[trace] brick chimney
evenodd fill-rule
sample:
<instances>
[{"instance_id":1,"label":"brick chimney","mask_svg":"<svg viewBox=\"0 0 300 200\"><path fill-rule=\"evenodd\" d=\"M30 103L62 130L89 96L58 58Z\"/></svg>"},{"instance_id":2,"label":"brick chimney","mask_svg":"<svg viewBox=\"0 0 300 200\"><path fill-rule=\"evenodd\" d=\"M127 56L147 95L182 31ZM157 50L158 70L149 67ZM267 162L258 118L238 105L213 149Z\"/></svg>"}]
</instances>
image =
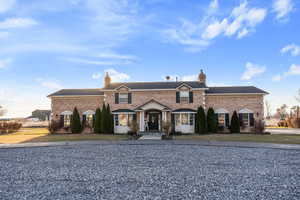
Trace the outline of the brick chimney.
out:
<instances>
[{"instance_id":1,"label":"brick chimney","mask_svg":"<svg viewBox=\"0 0 300 200\"><path fill-rule=\"evenodd\" d=\"M109 86L111 83L111 78L108 73L107 71L104 79L104 84L105 88Z\"/></svg>"},{"instance_id":2,"label":"brick chimney","mask_svg":"<svg viewBox=\"0 0 300 200\"><path fill-rule=\"evenodd\" d=\"M206 76L202 69L201 70L201 71L199 75L198 80L202 83L206 83Z\"/></svg>"}]
</instances>

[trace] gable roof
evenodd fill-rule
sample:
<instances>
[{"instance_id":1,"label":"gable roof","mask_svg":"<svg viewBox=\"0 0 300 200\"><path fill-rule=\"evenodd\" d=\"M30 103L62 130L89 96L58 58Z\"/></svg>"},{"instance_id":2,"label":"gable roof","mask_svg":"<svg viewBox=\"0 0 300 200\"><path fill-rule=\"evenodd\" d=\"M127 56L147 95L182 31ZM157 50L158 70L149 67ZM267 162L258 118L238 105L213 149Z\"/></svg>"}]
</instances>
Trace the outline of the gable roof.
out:
<instances>
[{"instance_id":1,"label":"gable roof","mask_svg":"<svg viewBox=\"0 0 300 200\"><path fill-rule=\"evenodd\" d=\"M142 108L148 104L153 103L157 104L165 108L163 109L166 110L171 110L169 107L159 102L154 99L152 99L150 100L145 103L141 105L134 109L137 110L144 110Z\"/></svg>"},{"instance_id":2,"label":"gable roof","mask_svg":"<svg viewBox=\"0 0 300 200\"><path fill-rule=\"evenodd\" d=\"M202 88L204 89L208 87L205 84L198 81L189 81L185 82L179 81L177 82L130 82L116 83L112 83L107 87L102 88L102 89L107 90L113 90L118 88L121 86L125 86L133 90L144 90L163 89L175 89L182 85L183 84L190 86L191 88L198 89Z\"/></svg>"},{"instance_id":3,"label":"gable roof","mask_svg":"<svg viewBox=\"0 0 300 200\"><path fill-rule=\"evenodd\" d=\"M209 90L206 91L207 94L267 94L269 93L265 91L253 86L231 86L229 87L209 87Z\"/></svg>"},{"instance_id":4,"label":"gable roof","mask_svg":"<svg viewBox=\"0 0 300 200\"><path fill-rule=\"evenodd\" d=\"M104 92L99 89L63 89L49 95L48 96L48 97L59 96L99 96L104 95Z\"/></svg>"}]
</instances>

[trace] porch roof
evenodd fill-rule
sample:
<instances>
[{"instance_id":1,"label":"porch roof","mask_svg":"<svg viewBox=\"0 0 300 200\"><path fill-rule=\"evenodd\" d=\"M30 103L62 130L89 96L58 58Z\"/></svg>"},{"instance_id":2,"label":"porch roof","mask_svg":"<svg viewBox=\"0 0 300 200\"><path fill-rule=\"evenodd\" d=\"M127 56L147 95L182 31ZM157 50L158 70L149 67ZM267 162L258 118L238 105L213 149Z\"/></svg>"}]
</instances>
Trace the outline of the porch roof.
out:
<instances>
[{"instance_id":1,"label":"porch roof","mask_svg":"<svg viewBox=\"0 0 300 200\"><path fill-rule=\"evenodd\" d=\"M150 105L153 104L157 106L155 107L154 105L153 108L150 107L150 109L156 109L159 107L158 111L159 110L172 110L169 107L153 99L151 99L151 100L141 105L134 109L137 110L149 110L149 108L146 109L144 108L148 106L146 105Z\"/></svg>"},{"instance_id":2,"label":"porch roof","mask_svg":"<svg viewBox=\"0 0 300 200\"><path fill-rule=\"evenodd\" d=\"M187 108L183 108L181 109L177 109L172 111L172 113L196 113L196 110L191 109Z\"/></svg>"},{"instance_id":3,"label":"porch roof","mask_svg":"<svg viewBox=\"0 0 300 200\"><path fill-rule=\"evenodd\" d=\"M118 109L111 112L114 113L135 113L135 111L134 110L126 109Z\"/></svg>"}]
</instances>

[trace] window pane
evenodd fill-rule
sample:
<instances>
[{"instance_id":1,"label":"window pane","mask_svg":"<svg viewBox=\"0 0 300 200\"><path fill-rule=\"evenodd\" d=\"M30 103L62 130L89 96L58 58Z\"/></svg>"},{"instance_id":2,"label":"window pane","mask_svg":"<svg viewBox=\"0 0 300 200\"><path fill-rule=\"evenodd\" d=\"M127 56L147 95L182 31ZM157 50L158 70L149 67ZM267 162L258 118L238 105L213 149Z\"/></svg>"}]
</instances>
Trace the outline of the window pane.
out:
<instances>
[{"instance_id":1,"label":"window pane","mask_svg":"<svg viewBox=\"0 0 300 200\"><path fill-rule=\"evenodd\" d=\"M64 127L69 127L70 126L71 116L72 115L65 115L64 118Z\"/></svg>"},{"instance_id":2,"label":"window pane","mask_svg":"<svg viewBox=\"0 0 300 200\"><path fill-rule=\"evenodd\" d=\"M190 125L194 125L194 114L190 114Z\"/></svg>"},{"instance_id":3,"label":"window pane","mask_svg":"<svg viewBox=\"0 0 300 200\"><path fill-rule=\"evenodd\" d=\"M88 125L92 126L93 124L93 114L88 114L90 115L86 115L86 121L88 124Z\"/></svg>"},{"instance_id":4,"label":"window pane","mask_svg":"<svg viewBox=\"0 0 300 200\"><path fill-rule=\"evenodd\" d=\"M189 121L188 116L190 114L186 113L183 113L185 114L181 114L181 121L182 125L188 125Z\"/></svg>"},{"instance_id":5,"label":"window pane","mask_svg":"<svg viewBox=\"0 0 300 200\"><path fill-rule=\"evenodd\" d=\"M247 113L243 113L242 116L243 120L243 124L246 126L249 126L249 114Z\"/></svg>"},{"instance_id":6,"label":"window pane","mask_svg":"<svg viewBox=\"0 0 300 200\"><path fill-rule=\"evenodd\" d=\"M128 122L128 115L122 114L120 114L119 117L119 126L127 126Z\"/></svg>"},{"instance_id":7,"label":"window pane","mask_svg":"<svg viewBox=\"0 0 300 200\"><path fill-rule=\"evenodd\" d=\"M219 113L218 116L218 124L222 126L225 126L225 113Z\"/></svg>"},{"instance_id":8,"label":"window pane","mask_svg":"<svg viewBox=\"0 0 300 200\"><path fill-rule=\"evenodd\" d=\"M128 103L128 94L126 93L120 93L119 96L119 103Z\"/></svg>"},{"instance_id":9,"label":"window pane","mask_svg":"<svg viewBox=\"0 0 300 200\"><path fill-rule=\"evenodd\" d=\"M180 102L183 103L188 103L189 101L189 91L181 91L180 94Z\"/></svg>"},{"instance_id":10,"label":"window pane","mask_svg":"<svg viewBox=\"0 0 300 200\"><path fill-rule=\"evenodd\" d=\"M119 126L119 120L118 115L114 115L115 122L115 126Z\"/></svg>"}]
</instances>

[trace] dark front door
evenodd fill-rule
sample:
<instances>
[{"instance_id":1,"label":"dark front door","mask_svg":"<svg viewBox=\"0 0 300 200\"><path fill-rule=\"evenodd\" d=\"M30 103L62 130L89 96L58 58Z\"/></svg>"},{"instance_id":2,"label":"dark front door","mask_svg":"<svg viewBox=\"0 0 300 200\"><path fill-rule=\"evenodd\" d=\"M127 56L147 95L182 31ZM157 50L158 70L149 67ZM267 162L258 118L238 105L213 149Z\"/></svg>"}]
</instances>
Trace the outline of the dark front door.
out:
<instances>
[{"instance_id":1,"label":"dark front door","mask_svg":"<svg viewBox=\"0 0 300 200\"><path fill-rule=\"evenodd\" d=\"M150 132L151 131L158 131L159 129L159 113L149 113L149 124L148 124Z\"/></svg>"}]
</instances>

